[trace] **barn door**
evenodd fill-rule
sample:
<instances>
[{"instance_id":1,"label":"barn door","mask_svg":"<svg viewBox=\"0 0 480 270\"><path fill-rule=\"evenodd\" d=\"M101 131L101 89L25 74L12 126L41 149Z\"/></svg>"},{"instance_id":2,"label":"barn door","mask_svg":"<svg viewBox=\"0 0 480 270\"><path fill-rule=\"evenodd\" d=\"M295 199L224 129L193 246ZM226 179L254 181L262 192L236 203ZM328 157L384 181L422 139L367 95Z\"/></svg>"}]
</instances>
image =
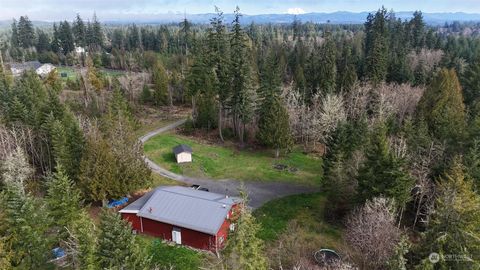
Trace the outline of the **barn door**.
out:
<instances>
[{"instance_id":1,"label":"barn door","mask_svg":"<svg viewBox=\"0 0 480 270\"><path fill-rule=\"evenodd\" d=\"M172 231L172 241L176 243L177 244L181 244L181 229L179 228L174 227Z\"/></svg>"}]
</instances>

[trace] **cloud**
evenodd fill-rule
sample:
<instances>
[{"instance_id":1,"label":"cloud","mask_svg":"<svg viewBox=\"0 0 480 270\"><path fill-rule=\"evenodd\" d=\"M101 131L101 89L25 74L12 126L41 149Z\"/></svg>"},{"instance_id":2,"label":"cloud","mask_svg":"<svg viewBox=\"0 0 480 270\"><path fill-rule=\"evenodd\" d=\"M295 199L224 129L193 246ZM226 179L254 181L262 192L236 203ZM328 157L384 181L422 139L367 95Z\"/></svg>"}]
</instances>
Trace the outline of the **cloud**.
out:
<instances>
[{"instance_id":1,"label":"cloud","mask_svg":"<svg viewBox=\"0 0 480 270\"><path fill-rule=\"evenodd\" d=\"M302 14L306 13L304 9L297 7L293 8L288 8L287 13L290 14L296 14L294 15Z\"/></svg>"}]
</instances>

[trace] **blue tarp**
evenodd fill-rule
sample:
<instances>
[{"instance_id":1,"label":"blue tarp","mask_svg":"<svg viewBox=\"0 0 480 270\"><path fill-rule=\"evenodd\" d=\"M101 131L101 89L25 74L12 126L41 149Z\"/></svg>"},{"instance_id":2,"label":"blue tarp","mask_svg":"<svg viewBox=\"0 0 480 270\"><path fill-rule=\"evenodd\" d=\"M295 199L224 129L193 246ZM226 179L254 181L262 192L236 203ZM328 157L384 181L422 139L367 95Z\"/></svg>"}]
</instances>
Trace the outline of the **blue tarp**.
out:
<instances>
[{"instance_id":1,"label":"blue tarp","mask_svg":"<svg viewBox=\"0 0 480 270\"><path fill-rule=\"evenodd\" d=\"M52 248L52 252L53 254L55 259L61 258L65 256L65 252L62 248L58 247L53 249Z\"/></svg>"},{"instance_id":2,"label":"blue tarp","mask_svg":"<svg viewBox=\"0 0 480 270\"><path fill-rule=\"evenodd\" d=\"M128 202L128 198L127 197L123 197L117 200L110 200L107 206L109 208L114 208L122 205Z\"/></svg>"}]
</instances>

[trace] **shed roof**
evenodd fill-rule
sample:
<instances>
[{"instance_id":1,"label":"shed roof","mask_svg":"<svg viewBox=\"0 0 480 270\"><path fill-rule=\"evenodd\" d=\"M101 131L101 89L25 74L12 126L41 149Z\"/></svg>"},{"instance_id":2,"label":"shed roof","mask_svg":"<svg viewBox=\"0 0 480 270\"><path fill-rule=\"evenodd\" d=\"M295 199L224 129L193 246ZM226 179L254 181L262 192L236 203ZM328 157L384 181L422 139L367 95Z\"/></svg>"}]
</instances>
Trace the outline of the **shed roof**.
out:
<instances>
[{"instance_id":1,"label":"shed roof","mask_svg":"<svg viewBox=\"0 0 480 270\"><path fill-rule=\"evenodd\" d=\"M181 144L173 148L173 150L174 154L178 154L184 152L191 153L193 152L191 147L188 147L190 146L183 144Z\"/></svg>"},{"instance_id":2,"label":"shed roof","mask_svg":"<svg viewBox=\"0 0 480 270\"><path fill-rule=\"evenodd\" d=\"M148 193L120 211L124 213L133 213L137 212L137 215L146 218L201 232L214 235L218 232L232 206L240 200L237 198L226 198L225 195L192 189L187 187L175 186L160 187Z\"/></svg>"}]
</instances>

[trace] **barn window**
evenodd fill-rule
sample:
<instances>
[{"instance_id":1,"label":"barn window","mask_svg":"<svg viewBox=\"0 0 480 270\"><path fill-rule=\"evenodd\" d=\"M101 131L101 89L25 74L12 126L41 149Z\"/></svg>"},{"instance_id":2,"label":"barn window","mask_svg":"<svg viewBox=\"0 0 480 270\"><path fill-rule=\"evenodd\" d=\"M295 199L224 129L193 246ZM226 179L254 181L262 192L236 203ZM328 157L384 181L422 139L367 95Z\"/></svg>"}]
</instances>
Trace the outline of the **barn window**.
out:
<instances>
[{"instance_id":1,"label":"barn window","mask_svg":"<svg viewBox=\"0 0 480 270\"><path fill-rule=\"evenodd\" d=\"M222 244L224 242L224 238L222 235L219 239L219 243Z\"/></svg>"},{"instance_id":2,"label":"barn window","mask_svg":"<svg viewBox=\"0 0 480 270\"><path fill-rule=\"evenodd\" d=\"M230 231L234 231L235 229L235 224L231 223L233 224L230 224Z\"/></svg>"}]
</instances>

